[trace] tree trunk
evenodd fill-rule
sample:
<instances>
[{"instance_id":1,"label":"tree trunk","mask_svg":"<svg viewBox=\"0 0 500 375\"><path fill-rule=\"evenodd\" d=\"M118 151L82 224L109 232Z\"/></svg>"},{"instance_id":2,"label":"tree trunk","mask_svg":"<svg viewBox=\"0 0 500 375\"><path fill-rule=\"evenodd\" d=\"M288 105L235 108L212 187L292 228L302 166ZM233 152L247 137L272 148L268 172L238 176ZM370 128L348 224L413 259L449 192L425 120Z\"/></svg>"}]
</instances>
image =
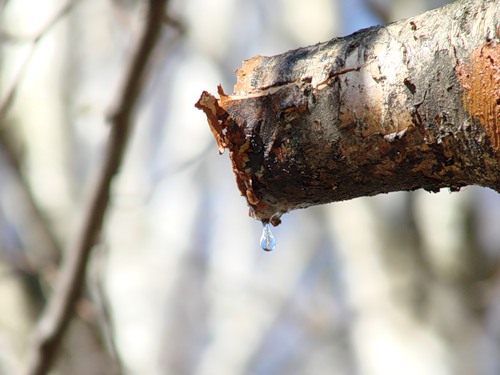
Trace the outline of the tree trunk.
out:
<instances>
[{"instance_id":1,"label":"tree trunk","mask_svg":"<svg viewBox=\"0 0 500 375\"><path fill-rule=\"evenodd\" d=\"M466 185L482 185L500 192L500 4L493 0L464 0L385 27L371 27L348 36L270 57L258 56L246 61L238 71L234 94L227 96L219 86L220 100L204 91L196 106L205 112L221 153L229 149L238 186L250 206L251 216L278 226L282 214L292 209L394 191L423 188L434 192L446 186L455 191Z\"/></svg>"}]
</instances>

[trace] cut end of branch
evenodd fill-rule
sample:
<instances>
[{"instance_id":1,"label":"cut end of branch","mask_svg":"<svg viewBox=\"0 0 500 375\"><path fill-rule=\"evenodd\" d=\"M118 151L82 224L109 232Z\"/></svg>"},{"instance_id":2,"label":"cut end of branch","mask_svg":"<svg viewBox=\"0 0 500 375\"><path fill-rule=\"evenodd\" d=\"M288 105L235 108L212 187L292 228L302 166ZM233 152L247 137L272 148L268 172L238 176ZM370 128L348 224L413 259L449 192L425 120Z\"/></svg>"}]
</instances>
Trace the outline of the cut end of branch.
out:
<instances>
[{"instance_id":1,"label":"cut end of branch","mask_svg":"<svg viewBox=\"0 0 500 375\"><path fill-rule=\"evenodd\" d=\"M275 226L280 224L280 216L290 208L278 205L274 205L259 193L259 189L260 185L255 170L256 167L261 168L255 157L259 157L254 148L256 144L254 137L250 134L246 134L245 127L237 124L228 113L227 108L232 106L237 105L238 99L226 95L220 85L218 87L219 99L204 90L200 98L196 103L195 107L203 111L206 115L210 128L218 146L219 154L223 153L225 149L229 150L234 172L236 177L236 182L241 194L246 198L250 210L249 214L256 219L266 223L269 222Z\"/></svg>"},{"instance_id":2,"label":"cut end of branch","mask_svg":"<svg viewBox=\"0 0 500 375\"><path fill-rule=\"evenodd\" d=\"M211 130L214 136L218 146L219 154L224 153L225 148L228 148L226 141L224 139L223 128L223 124L219 117L224 115L224 110L219 106L218 101L215 97L206 91L203 92L199 100L195 103L195 107L203 111L207 117L208 122Z\"/></svg>"}]
</instances>

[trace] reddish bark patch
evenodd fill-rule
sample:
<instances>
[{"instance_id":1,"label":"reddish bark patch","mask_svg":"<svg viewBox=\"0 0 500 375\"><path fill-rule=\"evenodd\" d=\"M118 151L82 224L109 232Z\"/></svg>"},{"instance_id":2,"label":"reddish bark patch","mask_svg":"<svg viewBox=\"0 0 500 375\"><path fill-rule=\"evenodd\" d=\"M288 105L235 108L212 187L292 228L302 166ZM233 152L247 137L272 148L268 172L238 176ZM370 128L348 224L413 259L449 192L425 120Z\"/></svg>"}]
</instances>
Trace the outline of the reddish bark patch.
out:
<instances>
[{"instance_id":1,"label":"reddish bark patch","mask_svg":"<svg viewBox=\"0 0 500 375\"><path fill-rule=\"evenodd\" d=\"M222 154L228 146L223 133L223 122L219 119L225 112L219 105L217 100L214 96L204 90L198 102L195 105L195 107L204 111L207 117L210 128L213 134L218 146L219 154Z\"/></svg>"},{"instance_id":2,"label":"reddish bark patch","mask_svg":"<svg viewBox=\"0 0 500 375\"><path fill-rule=\"evenodd\" d=\"M256 217L256 213L264 213L265 218L262 221L272 221L273 225L279 224L279 217L273 219L274 210L265 202L260 197L253 185L251 162L248 156L250 145L250 140L244 133L244 127L237 124L231 117L226 109L237 101L233 101L223 91L221 85L218 88L220 99L218 99L206 91L203 92L195 107L204 111L207 117L210 128L215 138L219 148L219 153L222 154L226 148L229 150L238 188L243 196L245 196L250 207L250 215Z\"/></svg>"},{"instance_id":3,"label":"reddish bark patch","mask_svg":"<svg viewBox=\"0 0 500 375\"><path fill-rule=\"evenodd\" d=\"M500 43L496 42L489 42L480 46L472 52L469 63L458 63L456 71L460 83L464 90L463 97L463 104L468 113L476 118L484 128L491 141L492 146L497 155L500 150Z\"/></svg>"},{"instance_id":4,"label":"reddish bark patch","mask_svg":"<svg viewBox=\"0 0 500 375\"><path fill-rule=\"evenodd\" d=\"M265 57L262 56L256 56L244 61L241 68L236 70L237 74L237 82L234 88L235 93L249 92L253 92L251 80L255 69L260 66Z\"/></svg>"}]
</instances>

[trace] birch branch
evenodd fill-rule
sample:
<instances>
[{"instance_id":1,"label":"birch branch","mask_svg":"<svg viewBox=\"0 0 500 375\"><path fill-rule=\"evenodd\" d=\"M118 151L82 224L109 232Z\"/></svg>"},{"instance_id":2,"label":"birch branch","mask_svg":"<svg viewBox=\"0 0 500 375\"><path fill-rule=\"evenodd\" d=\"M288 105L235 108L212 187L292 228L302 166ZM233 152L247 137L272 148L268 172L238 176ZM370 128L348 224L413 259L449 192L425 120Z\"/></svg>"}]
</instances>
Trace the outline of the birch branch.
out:
<instances>
[{"instance_id":1,"label":"birch branch","mask_svg":"<svg viewBox=\"0 0 500 375\"><path fill-rule=\"evenodd\" d=\"M455 190L467 185L482 185L500 192L500 2L492 0L462 0L439 9L383 27L371 27L348 36L270 57L258 56L244 62L238 73L233 95L228 95L219 87L219 99L204 91L196 106L204 111L221 152L229 149L238 187L247 200L251 215L257 219L278 225L282 214L290 210L313 205L402 190L426 189L433 192L445 187Z\"/></svg>"}]
</instances>

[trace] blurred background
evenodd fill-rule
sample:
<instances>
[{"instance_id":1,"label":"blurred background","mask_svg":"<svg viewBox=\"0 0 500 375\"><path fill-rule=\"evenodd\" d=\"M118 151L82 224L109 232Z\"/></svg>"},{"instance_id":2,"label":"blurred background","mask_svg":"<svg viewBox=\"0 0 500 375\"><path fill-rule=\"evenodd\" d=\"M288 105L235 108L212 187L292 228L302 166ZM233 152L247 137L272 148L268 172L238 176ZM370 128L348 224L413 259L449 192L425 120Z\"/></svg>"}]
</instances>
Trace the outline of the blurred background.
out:
<instances>
[{"instance_id":1,"label":"blurred background","mask_svg":"<svg viewBox=\"0 0 500 375\"><path fill-rule=\"evenodd\" d=\"M287 214L274 232L278 248L269 254L258 248L262 224L248 217L246 204L237 189L227 153L220 157L204 115L193 106L204 89L213 93L220 82L229 94L235 82L234 70L253 55L271 55L344 35L365 27L408 17L442 5L445 1L379 0L174 0L169 2L165 28L143 96L124 164L113 185L112 204L108 212L102 241L93 251L85 294L79 303L54 374L226 375L331 374L354 375L397 375L500 374L500 196L490 190L470 186L457 193L397 193L316 207ZM0 374L16 374L23 362L30 336L55 282L58 262L78 226L86 194L100 162L108 130L106 118L120 94L120 81L142 25L145 2L134 0L37 0L0 0ZM9 104L4 101L15 87L15 94Z\"/></svg>"}]
</instances>

